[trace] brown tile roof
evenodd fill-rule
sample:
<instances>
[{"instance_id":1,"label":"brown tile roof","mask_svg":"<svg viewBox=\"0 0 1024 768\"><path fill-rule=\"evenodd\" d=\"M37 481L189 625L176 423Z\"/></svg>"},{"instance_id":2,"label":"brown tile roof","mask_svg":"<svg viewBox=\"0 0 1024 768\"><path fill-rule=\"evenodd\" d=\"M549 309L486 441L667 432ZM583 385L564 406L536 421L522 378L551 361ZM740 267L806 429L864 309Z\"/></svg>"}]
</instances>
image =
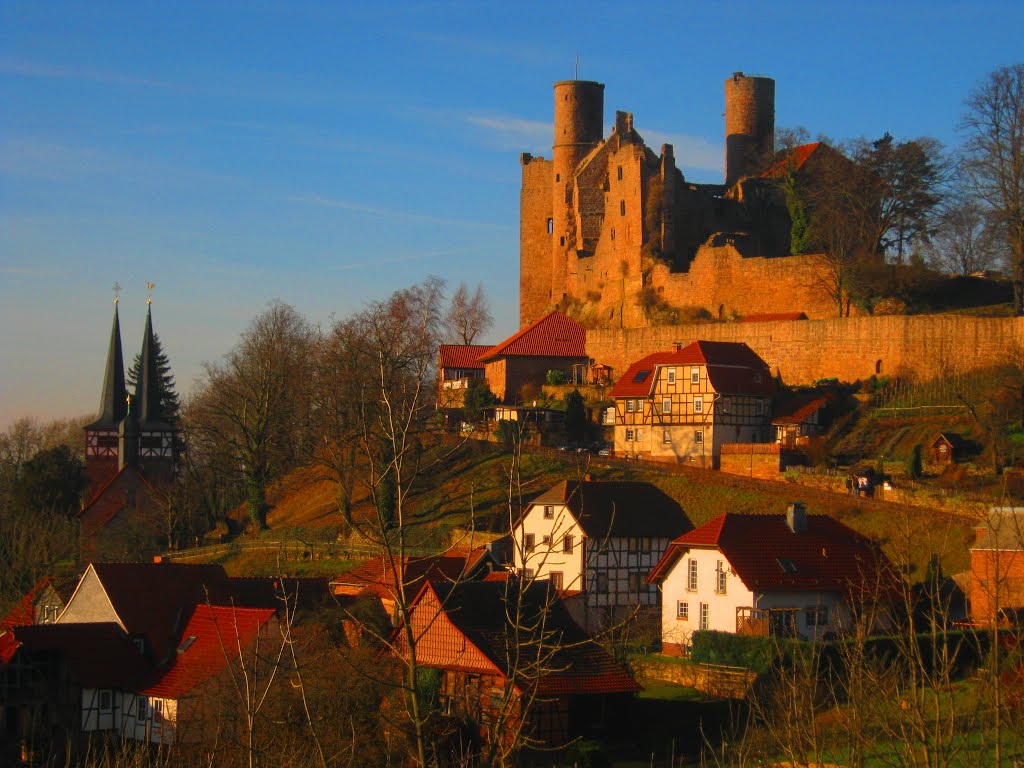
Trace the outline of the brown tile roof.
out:
<instances>
[{"instance_id":1,"label":"brown tile roof","mask_svg":"<svg viewBox=\"0 0 1024 768\"><path fill-rule=\"evenodd\" d=\"M756 313L748 315L742 318L741 322L747 323L754 322L768 322L808 320L808 316L803 311L795 311L791 312L765 313Z\"/></svg>"},{"instance_id":2,"label":"brown tile roof","mask_svg":"<svg viewBox=\"0 0 1024 768\"><path fill-rule=\"evenodd\" d=\"M437 582L450 582L475 576L482 570L481 566L490 557L485 547L477 547L470 550L453 549L436 555L418 556L407 556L404 561L405 598L409 601L420 591L426 581ZM347 572L332 579L330 585L335 594L361 594L384 598L395 598L395 568L389 565L387 555L381 555L365 562Z\"/></svg>"},{"instance_id":3,"label":"brown tile roof","mask_svg":"<svg viewBox=\"0 0 1024 768\"><path fill-rule=\"evenodd\" d=\"M821 142L815 142L796 146L784 151L782 158L772 166L760 175L766 178L777 178L801 169L815 152L825 145Z\"/></svg>"},{"instance_id":4,"label":"brown tile roof","mask_svg":"<svg viewBox=\"0 0 1024 768\"><path fill-rule=\"evenodd\" d=\"M503 581L481 581L452 584L427 584L417 598L417 603L429 588L433 590L445 614L460 633L488 659L502 675L511 679L520 691L531 689L542 695L606 694L635 692L640 689L633 677L575 623L547 580L523 582L515 578ZM512 653L525 649L534 662L517 668Z\"/></svg>"},{"instance_id":5,"label":"brown tile roof","mask_svg":"<svg viewBox=\"0 0 1024 768\"><path fill-rule=\"evenodd\" d=\"M130 689L138 685L151 667L121 628L116 623L69 623L65 624L44 624L13 628L7 641L0 640L0 647L6 645L9 653L12 641L17 644L14 649L31 655L42 654L55 654L65 659L76 681L84 687L114 687Z\"/></svg>"},{"instance_id":6,"label":"brown tile roof","mask_svg":"<svg viewBox=\"0 0 1024 768\"><path fill-rule=\"evenodd\" d=\"M586 330L580 323L557 311L549 313L507 339L480 355L479 360L485 362L504 356L565 357L586 357Z\"/></svg>"},{"instance_id":7,"label":"brown tile roof","mask_svg":"<svg viewBox=\"0 0 1024 768\"><path fill-rule=\"evenodd\" d=\"M767 364L744 343L703 341L698 340L678 350L651 354L632 364L612 388L610 396L614 398L625 397L646 397L652 394L656 378L656 370L659 366L704 365L715 391L726 394L770 395L775 389Z\"/></svg>"},{"instance_id":8,"label":"brown tile roof","mask_svg":"<svg viewBox=\"0 0 1024 768\"><path fill-rule=\"evenodd\" d=\"M692 548L716 548L725 556L733 570L747 587L754 591L833 591L848 594L853 591L866 596L893 594L899 582L896 570L876 544L827 515L806 515L807 529L796 534L788 527L786 515L767 515L726 513L676 539L647 577L647 583L660 583L683 555ZM793 567L787 572L781 561L788 561Z\"/></svg>"},{"instance_id":9,"label":"brown tile roof","mask_svg":"<svg viewBox=\"0 0 1024 768\"><path fill-rule=\"evenodd\" d=\"M271 608L241 608L222 606L198 605L194 610L182 632L170 668L157 675L156 679L146 684L139 692L147 695L176 700L238 660L240 648L245 652L256 638L260 630L276 613Z\"/></svg>"},{"instance_id":10,"label":"brown tile roof","mask_svg":"<svg viewBox=\"0 0 1024 768\"><path fill-rule=\"evenodd\" d=\"M491 345L462 345L447 344L439 346L439 368L484 369L484 364L478 361L479 357L492 348Z\"/></svg>"},{"instance_id":11,"label":"brown tile roof","mask_svg":"<svg viewBox=\"0 0 1024 768\"><path fill-rule=\"evenodd\" d=\"M531 501L527 508L547 504L566 504L585 534L592 539L602 539L607 536L624 537L657 537L674 538L691 529L692 525L679 504L657 487L647 482L613 481L562 481Z\"/></svg>"}]
</instances>

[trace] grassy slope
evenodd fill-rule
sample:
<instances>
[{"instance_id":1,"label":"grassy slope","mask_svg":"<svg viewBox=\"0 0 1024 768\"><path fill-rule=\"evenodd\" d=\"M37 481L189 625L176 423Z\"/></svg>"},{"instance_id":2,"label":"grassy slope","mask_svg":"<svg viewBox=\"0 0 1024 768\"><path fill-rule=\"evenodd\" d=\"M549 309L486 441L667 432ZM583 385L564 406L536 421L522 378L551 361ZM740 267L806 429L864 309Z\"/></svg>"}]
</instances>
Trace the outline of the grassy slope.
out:
<instances>
[{"instance_id":1,"label":"grassy slope","mask_svg":"<svg viewBox=\"0 0 1024 768\"><path fill-rule=\"evenodd\" d=\"M921 572L933 554L939 555L947 574L966 569L968 561L967 547L972 538L971 522L954 516L865 499L859 499L779 482L767 482L685 467L668 471L653 464L586 461L586 457L548 452L524 454L520 471L523 501L530 499L561 480L589 473L596 479L644 480L654 483L679 502L695 526L726 512L763 514L784 512L788 502L797 499L805 501L809 512L830 514L864 534L882 541L895 561L911 563L912 571ZM409 501L415 518L429 526L441 524L452 526L468 525L472 516L479 530L507 532L510 518L507 498L510 455L497 446L475 443L458 448L441 464L431 469ZM274 486L269 497L273 508L268 520L272 530L297 526L338 526L341 522L336 503L336 487L323 470L306 468L296 471ZM356 507L356 516L369 514L372 506L362 497Z\"/></svg>"}]
</instances>

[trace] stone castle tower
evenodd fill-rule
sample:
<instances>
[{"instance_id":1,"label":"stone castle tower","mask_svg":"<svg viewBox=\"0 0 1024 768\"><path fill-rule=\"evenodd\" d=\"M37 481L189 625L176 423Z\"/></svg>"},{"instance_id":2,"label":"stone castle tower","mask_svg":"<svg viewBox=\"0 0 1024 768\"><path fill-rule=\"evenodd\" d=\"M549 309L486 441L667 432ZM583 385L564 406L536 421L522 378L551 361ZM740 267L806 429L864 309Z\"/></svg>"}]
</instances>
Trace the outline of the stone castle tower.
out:
<instances>
[{"instance_id":1,"label":"stone castle tower","mask_svg":"<svg viewBox=\"0 0 1024 768\"><path fill-rule=\"evenodd\" d=\"M591 81L561 81L554 84L554 134L551 160L522 153L520 284L520 324L522 328L553 308L587 304L597 325L632 327L646 325L646 314L661 301L655 271L686 272L698 249L717 233L730 233L729 241L749 255L773 256L786 254L789 247L788 217L783 204L756 180L774 145L774 80L736 73L726 81L726 185L690 184L677 167L672 145L664 144L656 155L634 128L632 113L616 112L612 134L603 138L604 84Z\"/></svg>"}]
</instances>

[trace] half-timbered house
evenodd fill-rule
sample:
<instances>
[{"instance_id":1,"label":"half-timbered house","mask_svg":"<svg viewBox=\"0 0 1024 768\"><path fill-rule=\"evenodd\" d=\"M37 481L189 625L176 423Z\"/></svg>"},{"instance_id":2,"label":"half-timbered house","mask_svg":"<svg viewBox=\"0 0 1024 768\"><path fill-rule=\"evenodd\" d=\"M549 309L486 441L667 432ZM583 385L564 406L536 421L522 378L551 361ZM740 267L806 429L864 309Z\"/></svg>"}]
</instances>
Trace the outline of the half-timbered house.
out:
<instances>
[{"instance_id":1,"label":"half-timbered house","mask_svg":"<svg viewBox=\"0 0 1024 768\"><path fill-rule=\"evenodd\" d=\"M717 468L721 444L769 442L771 438L770 420L771 400L775 387L767 364L744 343L697 341L684 347L678 346L672 351L652 354L632 364L610 391L615 403L614 449L616 455L679 463L690 463Z\"/></svg>"},{"instance_id":2,"label":"half-timbered house","mask_svg":"<svg viewBox=\"0 0 1024 768\"><path fill-rule=\"evenodd\" d=\"M657 589L644 583L644 577L658 561L672 540L690 528L691 524L680 506L657 487L645 482L603 482L586 479L582 481L562 481L533 500L513 527L514 567L525 578L546 579L563 595L583 594L572 602L574 616L587 628L593 630L637 610L656 612L661 597Z\"/></svg>"}]
</instances>

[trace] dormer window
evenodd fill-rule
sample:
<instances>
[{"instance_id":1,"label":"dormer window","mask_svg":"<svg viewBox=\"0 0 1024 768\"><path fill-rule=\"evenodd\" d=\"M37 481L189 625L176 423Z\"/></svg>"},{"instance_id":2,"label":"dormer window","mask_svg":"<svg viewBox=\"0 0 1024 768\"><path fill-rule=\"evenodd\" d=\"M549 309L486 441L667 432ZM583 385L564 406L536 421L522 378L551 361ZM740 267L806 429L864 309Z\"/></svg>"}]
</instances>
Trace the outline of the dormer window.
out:
<instances>
[{"instance_id":1,"label":"dormer window","mask_svg":"<svg viewBox=\"0 0 1024 768\"><path fill-rule=\"evenodd\" d=\"M784 558L777 558L778 564L785 574L790 575L795 575L797 572L797 567L790 559Z\"/></svg>"}]
</instances>

